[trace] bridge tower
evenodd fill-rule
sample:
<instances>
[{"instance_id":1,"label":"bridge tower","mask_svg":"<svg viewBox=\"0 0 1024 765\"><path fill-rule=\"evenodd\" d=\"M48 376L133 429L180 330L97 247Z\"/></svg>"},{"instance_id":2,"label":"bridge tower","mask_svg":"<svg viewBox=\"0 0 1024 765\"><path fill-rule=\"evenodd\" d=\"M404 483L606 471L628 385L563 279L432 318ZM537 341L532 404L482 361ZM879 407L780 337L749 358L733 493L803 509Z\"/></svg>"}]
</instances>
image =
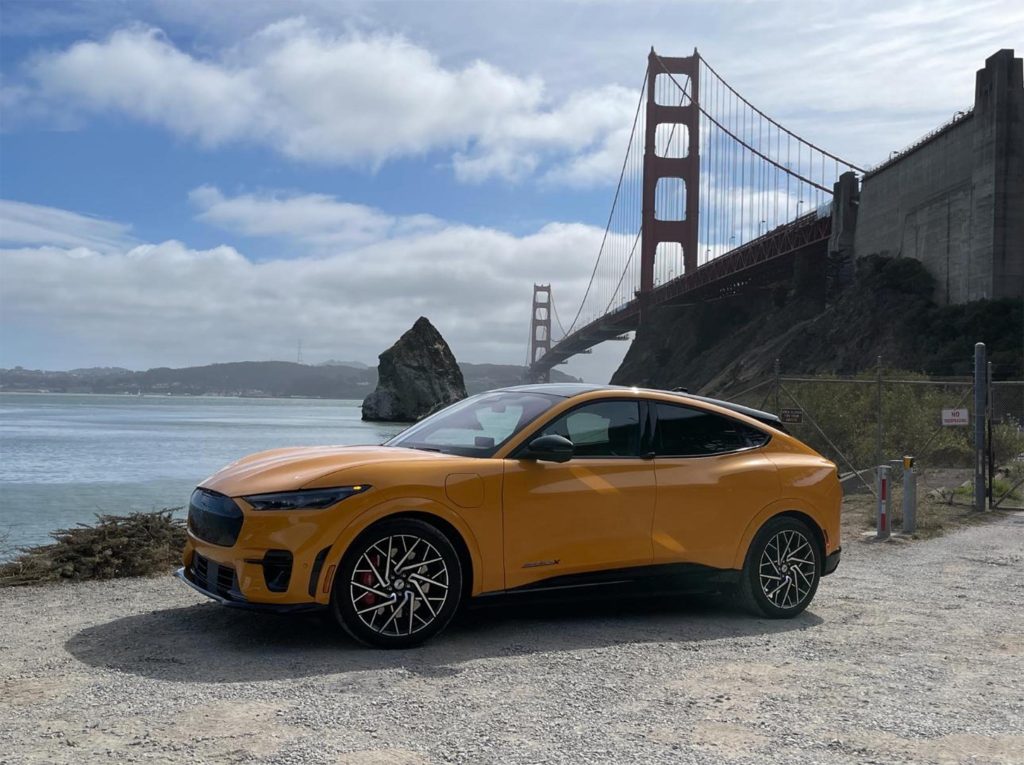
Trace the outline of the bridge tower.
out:
<instances>
[{"instance_id":1,"label":"bridge tower","mask_svg":"<svg viewBox=\"0 0 1024 765\"><path fill-rule=\"evenodd\" d=\"M548 352L551 347L551 289L550 284L534 284L530 340L530 356L529 365L532 365ZM545 370L541 375L537 375L533 382L550 383L550 370Z\"/></svg>"},{"instance_id":2,"label":"bridge tower","mask_svg":"<svg viewBox=\"0 0 1024 765\"><path fill-rule=\"evenodd\" d=\"M643 169L641 265L639 296L642 300L653 288L658 245L662 243L678 243L682 246L685 275L696 271L698 260L699 171L700 131L699 91L700 85L700 58L697 48L690 57L660 57L652 47L649 57L646 94L646 126ZM661 219L657 217L656 203L658 182L665 178L682 179L686 205L681 219ZM685 127L687 134L687 151L684 157L658 156L656 149L657 127L662 124L673 124ZM658 104L656 83L659 75L671 75L683 87L688 86L689 97L679 94L674 96L671 104Z\"/></svg>"}]
</instances>

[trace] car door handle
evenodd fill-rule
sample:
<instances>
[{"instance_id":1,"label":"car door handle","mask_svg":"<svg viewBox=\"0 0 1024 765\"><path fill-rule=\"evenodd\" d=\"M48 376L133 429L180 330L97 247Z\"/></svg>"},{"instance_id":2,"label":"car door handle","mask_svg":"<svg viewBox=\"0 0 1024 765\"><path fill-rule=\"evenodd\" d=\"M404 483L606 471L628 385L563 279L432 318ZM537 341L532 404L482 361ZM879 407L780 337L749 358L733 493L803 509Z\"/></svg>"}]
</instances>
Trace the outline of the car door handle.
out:
<instances>
[{"instance_id":1,"label":"car door handle","mask_svg":"<svg viewBox=\"0 0 1024 765\"><path fill-rule=\"evenodd\" d=\"M651 451L646 453L641 456L643 460L649 460L654 459L656 455L655 452Z\"/></svg>"}]
</instances>

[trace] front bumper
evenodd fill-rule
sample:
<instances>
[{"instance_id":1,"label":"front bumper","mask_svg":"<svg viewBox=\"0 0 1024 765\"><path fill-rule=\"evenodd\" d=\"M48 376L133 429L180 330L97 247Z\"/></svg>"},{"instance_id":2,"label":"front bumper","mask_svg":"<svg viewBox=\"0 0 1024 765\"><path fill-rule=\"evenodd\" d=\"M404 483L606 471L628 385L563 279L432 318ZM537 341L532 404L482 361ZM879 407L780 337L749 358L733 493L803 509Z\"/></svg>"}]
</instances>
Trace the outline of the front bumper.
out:
<instances>
[{"instance_id":1,"label":"front bumper","mask_svg":"<svg viewBox=\"0 0 1024 765\"><path fill-rule=\"evenodd\" d=\"M173 575L201 594L223 605L231 607L254 611L282 613L308 612L322 610L325 606L316 602L302 603L256 603L247 600L237 588L237 580L230 586L221 586L199 578L190 563L188 568L184 567L177 569Z\"/></svg>"},{"instance_id":2,"label":"front bumper","mask_svg":"<svg viewBox=\"0 0 1024 765\"><path fill-rule=\"evenodd\" d=\"M826 556L823 567L822 576L828 575L834 572L840 563L841 555L841 548L838 548L832 553Z\"/></svg>"},{"instance_id":3,"label":"front bumper","mask_svg":"<svg viewBox=\"0 0 1024 765\"><path fill-rule=\"evenodd\" d=\"M196 490L190 503L188 538L183 555L183 577L205 594L223 601L289 606L318 602L326 605L329 589L322 576L327 568L324 563L331 549L328 541L337 538L339 522L346 518L340 514L326 511L253 512L244 501Z\"/></svg>"}]
</instances>

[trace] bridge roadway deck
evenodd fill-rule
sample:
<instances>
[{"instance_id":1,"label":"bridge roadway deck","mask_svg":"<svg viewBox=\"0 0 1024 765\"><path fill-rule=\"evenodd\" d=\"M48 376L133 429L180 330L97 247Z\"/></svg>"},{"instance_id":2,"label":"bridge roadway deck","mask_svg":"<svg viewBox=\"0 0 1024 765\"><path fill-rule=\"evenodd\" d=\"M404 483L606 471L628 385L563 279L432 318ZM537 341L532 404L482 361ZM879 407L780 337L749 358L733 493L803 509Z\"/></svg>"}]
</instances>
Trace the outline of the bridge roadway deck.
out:
<instances>
[{"instance_id":1,"label":"bridge roadway deck","mask_svg":"<svg viewBox=\"0 0 1024 765\"><path fill-rule=\"evenodd\" d=\"M773 230L701 266L692 273L683 275L656 287L645 296L640 296L563 337L540 359L530 367L528 377L532 380L540 379L553 367L598 344L639 328L642 312L661 306L702 300L706 301L741 293L746 289L788 276L798 254L826 244L831 232L831 217L812 212Z\"/></svg>"}]
</instances>

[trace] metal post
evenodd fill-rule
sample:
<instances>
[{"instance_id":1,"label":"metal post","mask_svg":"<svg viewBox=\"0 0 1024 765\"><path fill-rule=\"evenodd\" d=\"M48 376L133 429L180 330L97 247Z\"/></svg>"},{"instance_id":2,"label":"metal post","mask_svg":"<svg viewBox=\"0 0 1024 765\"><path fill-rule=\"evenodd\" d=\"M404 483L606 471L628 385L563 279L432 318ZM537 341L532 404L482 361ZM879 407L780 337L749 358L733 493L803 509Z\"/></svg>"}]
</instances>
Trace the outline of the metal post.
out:
<instances>
[{"instance_id":1,"label":"metal post","mask_svg":"<svg viewBox=\"0 0 1024 765\"><path fill-rule=\"evenodd\" d=\"M877 469L877 489L876 538L881 540L889 538L890 534L891 483L890 478L891 467L887 465L879 465Z\"/></svg>"},{"instance_id":2,"label":"metal post","mask_svg":"<svg viewBox=\"0 0 1024 765\"><path fill-rule=\"evenodd\" d=\"M913 534L916 530L917 490L916 483L916 471L914 465L914 458L910 456L903 456L903 490L902 513L902 533L907 534Z\"/></svg>"},{"instance_id":3,"label":"metal post","mask_svg":"<svg viewBox=\"0 0 1024 765\"><path fill-rule=\"evenodd\" d=\"M987 438L987 490L988 506L991 510L993 500L993 479L995 472L993 438L992 432L994 411L992 381L992 361L987 361L986 380L986 416Z\"/></svg>"},{"instance_id":4,"label":"metal post","mask_svg":"<svg viewBox=\"0 0 1024 765\"><path fill-rule=\"evenodd\" d=\"M879 465L882 461L883 439L882 391L882 357L878 355L876 369L876 423L877 427L876 438L875 465Z\"/></svg>"},{"instance_id":5,"label":"metal post","mask_svg":"<svg viewBox=\"0 0 1024 765\"><path fill-rule=\"evenodd\" d=\"M986 510L985 495L985 435L986 413L986 345L979 341L975 346L974 375L974 490L975 510L980 512Z\"/></svg>"}]
</instances>

